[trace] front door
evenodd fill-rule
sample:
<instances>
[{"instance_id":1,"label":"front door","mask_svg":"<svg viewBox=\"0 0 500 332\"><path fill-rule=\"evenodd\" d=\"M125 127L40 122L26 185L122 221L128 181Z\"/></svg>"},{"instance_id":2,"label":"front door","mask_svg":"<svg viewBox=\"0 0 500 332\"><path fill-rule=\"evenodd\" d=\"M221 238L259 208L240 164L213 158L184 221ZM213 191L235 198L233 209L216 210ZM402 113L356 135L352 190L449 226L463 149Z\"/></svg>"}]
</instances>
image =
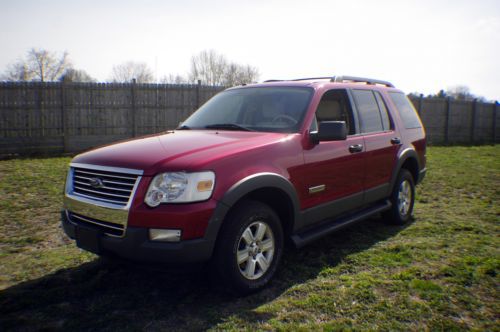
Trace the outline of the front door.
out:
<instances>
[{"instance_id":1,"label":"front door","mask_svg":"<svg viewBox=\"0 0 500 332\"><path fill-rule=\"evenodd\" d=\"M303 204L302 208L306 210L306 223L310 224L341 213L361 205L363 197L363 188L365 169L365 149L363 136L357 135L353 113L346 90L342 89L334 89L324 93L316 111L316 117L311 126L311 131L317 130L318 124L323 121L345 121L348 128L348 136L346 140L340 141L321 142L308 150L304 150L304 159L307 170L304 181L304 187L302 192Z\"/></svg>"}]
</instances>

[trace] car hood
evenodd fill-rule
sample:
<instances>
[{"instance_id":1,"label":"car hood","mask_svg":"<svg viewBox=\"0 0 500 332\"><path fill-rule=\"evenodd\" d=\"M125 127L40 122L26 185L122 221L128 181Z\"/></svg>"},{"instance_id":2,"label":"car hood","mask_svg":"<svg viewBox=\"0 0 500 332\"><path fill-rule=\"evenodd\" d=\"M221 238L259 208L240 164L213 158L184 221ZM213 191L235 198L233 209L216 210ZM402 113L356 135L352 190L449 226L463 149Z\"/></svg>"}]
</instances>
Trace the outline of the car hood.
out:
<instances>
[{"instance_id":1,"label":"car hood","mask_svg":"<svg viewBox=\"0 0 500 332\"><path fill-rule=\"evenodd\" d=\"M163 170L195 170L208 164L212 161L251 149L282 140L290 134L274 133L228 131L188 130L181 130L143 137L105 146L83 153L75 157L72 162L105 166L129 168L143 170L145 175L151 175Z\"/></svg>"}]
</instances>

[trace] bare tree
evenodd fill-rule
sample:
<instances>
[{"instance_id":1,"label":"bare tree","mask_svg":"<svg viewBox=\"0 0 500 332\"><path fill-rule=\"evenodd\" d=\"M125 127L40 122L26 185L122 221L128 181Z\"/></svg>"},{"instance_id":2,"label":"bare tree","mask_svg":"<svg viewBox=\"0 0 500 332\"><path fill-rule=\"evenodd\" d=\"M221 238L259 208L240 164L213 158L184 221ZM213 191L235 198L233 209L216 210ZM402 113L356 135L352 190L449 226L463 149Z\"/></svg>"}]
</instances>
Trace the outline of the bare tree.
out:
<instances>
[{"instance_id":1,"label":"bare tree","mask_svg":"<svg viewBox=\"0 0 500 332\"><path fill-rule=\"evenodd\" d=\"M191 57L191 68L189 74L189 81L194 82L201 79L203 83L209 85L224 85L224 76L227 65L227 60L223 55L219 54L213 50L205 50Z\"/></svg>"},{"instance_id":2,"label":"bare tree","mask_svg":"<svg viewBox=\"0 0 500 332\"><path fill-rule=\"evenodd\" d=\"M22 61L19 61L8 65L6 70L2 76L2 79L8 81L29 81L33 78L29 71L26 64Z\"/></svg>"},{"instance_id":3,"label":"bare tree","mask_svg":"<svg viewBox=\"0 0 500 332\"><path fill-rule=\"evenodd\" d=\"M148 67L146 63L129 61L122 64L114 66L112 69L111 77L110 79L114 82L130 82L135 78L137 83L149 83L154 81L154 75L152 70Z\"/></svg>"},{"instance_id":4,"label":"bare tree","mask_svg":"<svg viewBox=\"0 0 500 332\"><path fill-rule=\"evenodd\" d=\"M169 74L168 75L161 77L163 78L159 81L162 83L167 84L184 84L189 83L188 79L181 75L177 74Z\"/></svg>"},{"instance_id":5,"label":"bare tree","mask_svg":"<svg viewBox=\"0 0 500 332\"><path fill-rule=\"evenodd\" d=\"M71 68L71 64L67 52L57 55L56 53L48 51L44 49L38 49L32 48L27 53L25 58L22 58L13 64L9 65L5 74L4 75L7 80L22 81L39 81L43 82L48 81L55 81L61 78L61 77L67 69Z\"/></svg>"},{"instance_id":6,"label":"bare tree","mask_svg":"<svg viewBox=\"0 0 500 332\"><path fill-rule=\"evenodd\" d=\"M245 84L252 83L257 81L259 76L258 68L248 65L241 65L232 63L228 66L225 77L225 86L233 86Z\"/></svg>"},{"instance_id":7,"label":"bare tree","mask_svg":"<svg viewBox=\"0 0 500 332\"><path fill-rule=\"evenodd\" d=\"M192 57L191 62L191 68L188 76L190 82L194 82L200 79L204 84L213 85L233 86L254 82L258 79L259 74L257 68L247 65L241 65L237 63L228 61L223 54L219 54L213 50L205 50Z\"/></svg>"},{"instance_id":8,"label":"bare tree","mask_svg":"<svg viewBox=\"0 0 500 332\"><path fill-rule=\"evenodd\" d=\"M476 97L470 92L470 88L464 85L457 85L455 86L449 87L446 92L447 95L457 100L472 100Z\"/></svg>"},{"instance_id":9,"label":"bare tree","mask_svg":"<svg viewBox=\"0 0 500 332\"><path fill-rule=\"evenodd\" d=\"M449 87L447 90L445 95L455 99L458 100L464 100L469 101L476 100L480 102L487 102L486 98L482 96L473 94L467 86L463 85L455 85L457 86Z\"/></svg>"},{"instance_id":10,"label":"bare tree","mask_svg":"<svg viewBox=\"0 0 500 332\"><path fill-rule=\"evenodd\" d=\"M72 68L70 68L65 71L65 73L61 76L60 80L66 82L96 82L96 79L91 76L84 70L80 70Z\"/></svg>"}]
</instances>

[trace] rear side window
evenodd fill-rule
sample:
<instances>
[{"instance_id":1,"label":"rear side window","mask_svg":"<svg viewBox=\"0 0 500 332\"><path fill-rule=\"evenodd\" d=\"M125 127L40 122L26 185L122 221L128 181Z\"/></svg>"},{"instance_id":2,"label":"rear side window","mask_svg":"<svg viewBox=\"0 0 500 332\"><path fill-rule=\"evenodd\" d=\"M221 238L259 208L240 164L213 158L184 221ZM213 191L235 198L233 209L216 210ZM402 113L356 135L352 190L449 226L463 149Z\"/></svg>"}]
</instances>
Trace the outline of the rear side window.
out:
<instances>
[{"instance_id":1,"label":"rear side window","mask_svg":"<svg viewBox=\"0 0 500 332\"><path fill-rule=\"evenodd\" d=\"M389 92L389 95L396 107L399 113L404 124L405 128L409 129L414 128L421 128L422 126L419 118L416 111L411 103L408 99L403 93L393 92Z\"/></svg>"},{"instance_id":2,"label":"rear side window","mask_svg":"<svg viewBox=\"0 0 500 332\"><path fill-rule=\"evenodd\" d=\"M384 127L389 125L387 124L388 118L385 120L382 118L377 101L374 94L371 90L352 90L356 106L359 114L361 131L363 133L377 132L384 131ZM387 113L385 109L385 115L387 118Z\"/></svg>"},{"instance_id":3,"label":"rear side window","mask_svg":"<svg viewBox=\"0 0 500 332\"><path fill-rule=\"evenodd\" d=\"M389 117L387 112L387 108L384 101L379 92L375 91L374 92L375 96L377 100L377 102L379 106L384 131L386 131L391 129Z\"/></svg>"}]
</instances>

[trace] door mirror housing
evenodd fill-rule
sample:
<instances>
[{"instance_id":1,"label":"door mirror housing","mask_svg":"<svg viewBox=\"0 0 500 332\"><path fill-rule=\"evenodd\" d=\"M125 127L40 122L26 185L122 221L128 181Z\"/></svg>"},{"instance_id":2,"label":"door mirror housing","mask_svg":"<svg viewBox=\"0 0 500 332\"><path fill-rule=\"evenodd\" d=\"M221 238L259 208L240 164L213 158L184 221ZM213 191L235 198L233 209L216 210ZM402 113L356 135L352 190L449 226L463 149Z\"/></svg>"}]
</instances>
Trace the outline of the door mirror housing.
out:
<instances>
[{"instance_id":1,"label":"door mirror housing","mask_svg":"<svg viewBox=\"0 0 500 332\"><path fill-rule=\"evenodd\" d=\"M310 134L313 143L317 144L322 141L333 141L346 140L347 136L347 129L345 121L324 121L319 123L318 131L312 132Z\"/></svg>"}]
</instances>

